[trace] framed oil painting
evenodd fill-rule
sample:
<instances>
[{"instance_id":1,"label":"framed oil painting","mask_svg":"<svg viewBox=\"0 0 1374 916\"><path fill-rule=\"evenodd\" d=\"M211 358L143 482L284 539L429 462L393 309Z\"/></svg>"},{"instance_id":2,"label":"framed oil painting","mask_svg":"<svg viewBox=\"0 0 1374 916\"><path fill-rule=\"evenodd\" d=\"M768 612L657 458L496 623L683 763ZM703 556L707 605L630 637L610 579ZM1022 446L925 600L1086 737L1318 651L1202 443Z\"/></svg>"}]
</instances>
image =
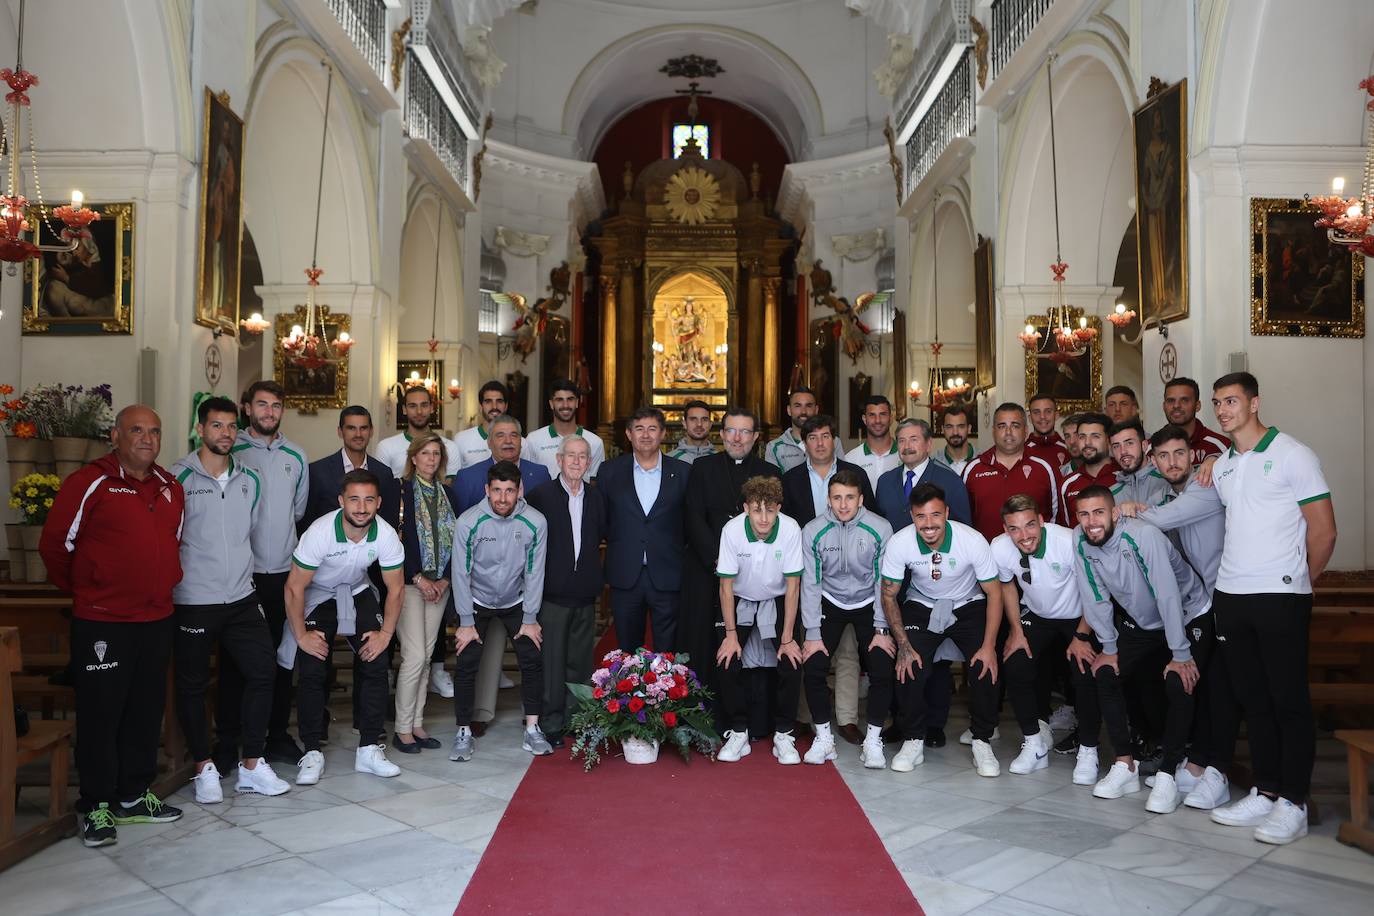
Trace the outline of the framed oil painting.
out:
<instances>
[{"instance_id":1,"label":"framed oil painting","mask_svg":"<svg viewBox=\"0 0 1374 916\"><path fill-rule=\"evenodd\" d=\"M995 319L992 244L990 239L980 236L974 254L975 298L974 302L976 371L968 376L977 391L987 390L995 385Z\"/></svg>"},{"instance_id":2,"label":"framed oil painting","mask_svg":"<svg viewBox=\"0 0 1374 916\"><path fill-rule=\"evenodd\" d=\"M85 204L100 214L71 251L42 251L38 258L25 261L24 272L26 297L23 321L23 334L49 333L82 335L129 334L133 330L134 254L135 207L133 202ZM54 222L50 207L28 206L26 213L32 240L42 246L63 246L59 221Z\"/></svg>"},{"instance_id":3,"label":"framed oil painting","mask_svg":"<svg viewBox=\"0 0 1374 916\"><path fill-rule=\"evenodd\" d=\"M1329 242L1326 231L1313 226L1321 211L1301 199L1252 198L1251 203L1252 286L1251 334L1266 336L1361 338L1365 336L1364 256Z\"/></svg>"},{"instance_id":4,"label":"framed oil painting","mask_svg":"<svg viewBox=\"0 0 1374 916\"><path fill-rule=\"evenodd\" d=\"M197 324L218 329L234 337L238 334L242 223L242 164L244 140L244 121L230 109L227 93L215 94L207 87L205 91L201 173L200 228L195 320Z\"/></svg>"},{"instance_id":5,"label":"framed oil painting","mask_svg":"<svg viewBox=\"0 0 1374 916\"><path fill-rule=\"evenodd\" d=\"M1186 318L1189 312L1188 294L1187 179L1187 80L1157 90L1133 113L1136 194L1138 275L1142 322L1154 318L1166 323ZM1152 91L1160 84L1152 80Z\"/></svg>"},{"instance_id":6,"label":"framed oil painting","mask_svg":"<svg viewBox=\"0 0 1374 916\"><path fill-rule=\"evenodd\" d=\"M345 352L337 362L321 362L317 365L302 365L289 362L275 340L271 343L274 353L274 378L285 390L285 407L311 415L322 409L339 409L347 405L349 355ZM337 339L338 332L351 330L351 316L347 314L332 314L327 306L319 306L319 312L327 338L331 341ZM277 339L288 337L294 324L304 326L306 319L305 305L297 305L293 312L275 315L275 333Z\"/></svg>"},{"instance_id":7,"label":"framed oil painting","mask_svg":"<svg viewBox=\"0 0 1374 916\"><path fill-rule=\"evenodd\" d=\"M1026 323L1035 327L1041 334L1041 350L1025 353L1025 397L1027 402L1038 393L1048 393L1056 397L1061 415L1082 411L1100 411L1102 402L1102 320L1097 316L1087 316L1088 326L1098 332L1094 339L1073 353L1062 354L1057 350L1046 315L1027 316ZM1077 327L1084 311L1077 308L1069 308L1069 327Z\"/></svg>"}]
</instances>

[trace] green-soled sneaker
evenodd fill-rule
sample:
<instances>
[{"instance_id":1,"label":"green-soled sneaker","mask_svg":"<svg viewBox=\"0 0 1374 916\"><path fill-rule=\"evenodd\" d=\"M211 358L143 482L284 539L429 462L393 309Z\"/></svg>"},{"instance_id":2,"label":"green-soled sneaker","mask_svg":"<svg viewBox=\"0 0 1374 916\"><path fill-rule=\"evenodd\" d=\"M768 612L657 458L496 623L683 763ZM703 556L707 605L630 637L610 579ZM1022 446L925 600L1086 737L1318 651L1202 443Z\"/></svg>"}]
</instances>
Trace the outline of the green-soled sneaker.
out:
<instances>
[{"instance_id":1,"label":"green-soled sneaker","mask_svg":"<svg viewBox=\"0 0 1374 916\"><path fill-rule=\"evenodd\" d=\"M113 823L117 825L144 823L169 823L182 818L183 810L164 803L149 790L131 807L120 805L111 809Z\"/></svg>"}]
</instances>

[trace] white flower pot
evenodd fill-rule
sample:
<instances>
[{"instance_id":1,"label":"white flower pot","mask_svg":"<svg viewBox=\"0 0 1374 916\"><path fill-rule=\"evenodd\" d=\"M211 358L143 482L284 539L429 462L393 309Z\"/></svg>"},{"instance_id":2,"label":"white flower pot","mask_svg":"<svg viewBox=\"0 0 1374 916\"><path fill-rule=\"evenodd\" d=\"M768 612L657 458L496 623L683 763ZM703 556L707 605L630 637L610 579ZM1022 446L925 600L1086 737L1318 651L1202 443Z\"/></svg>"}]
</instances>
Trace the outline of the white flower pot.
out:
<instances>
[{"instance_id":1,"label":"white flower pot","mask_svg":"<svg viewBox=\"0 0 1374 916\"><path fill-rule=\"evenodd\" d=\"M627 763L636 764L650 764L656 762L659 750L659 741L648 742L637 738L626 738L622 743L624 756Z\"/></svg>"}]
</instances>

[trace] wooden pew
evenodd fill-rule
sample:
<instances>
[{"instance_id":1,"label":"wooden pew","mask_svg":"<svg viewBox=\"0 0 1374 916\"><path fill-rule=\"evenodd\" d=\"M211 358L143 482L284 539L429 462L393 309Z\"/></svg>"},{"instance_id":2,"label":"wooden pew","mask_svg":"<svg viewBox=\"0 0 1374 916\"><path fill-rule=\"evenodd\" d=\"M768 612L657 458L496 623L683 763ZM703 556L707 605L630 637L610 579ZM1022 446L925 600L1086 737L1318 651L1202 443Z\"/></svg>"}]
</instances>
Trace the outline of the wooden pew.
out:
<instances>
[{"instance_id":1,"label":"wooden pew","mask_svg":"<svg viewBox=\"0 0 1374 916\"><path fill-rule=\"evenodd\" d=\"M0 871L10 866L56 841L75 832L76 824L67 805L67 786L73 724L69 722L31 721L28 733L22 737L17 735L11 677L22 668L22 654L18 630L13 627L0 627ZM15 833L18 767L45 755L49 756L49 806L46 820L20 834Z\"/></svg>"},{"instance_id":2,"label":"wooden pew","mask_svg":"<svg viewBox=\"0 0 1374 916\"><path fill-rule=\"evenodd\" d=\"M1374 730L1351 731L1339 730L1334 735L1347 745L1349 773L1351 812L1351 821L1340 824L1337 839L1347 845L1356 846L1374 855L1374 831L1370 827L1368 770L1374 759Z\"/></svg>"}]
</instances>

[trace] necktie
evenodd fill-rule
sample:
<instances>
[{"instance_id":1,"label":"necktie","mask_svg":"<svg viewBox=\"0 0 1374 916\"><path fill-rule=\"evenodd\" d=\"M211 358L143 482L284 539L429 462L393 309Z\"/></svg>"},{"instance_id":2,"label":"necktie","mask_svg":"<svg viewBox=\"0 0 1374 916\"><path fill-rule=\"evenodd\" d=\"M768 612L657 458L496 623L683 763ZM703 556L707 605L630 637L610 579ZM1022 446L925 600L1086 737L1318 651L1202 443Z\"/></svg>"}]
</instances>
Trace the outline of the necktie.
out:
<instances>
[{"instance_id":1,"label":"necktie","mask_svg":"<svg viewBox=\"0 0 1374 916\"><path fill-rule=\"evenodd\" d=\"M908 469L905 474L904 487L904 494L909 500L914 483L915 471Z\"/></svg>"}]
</instances>

